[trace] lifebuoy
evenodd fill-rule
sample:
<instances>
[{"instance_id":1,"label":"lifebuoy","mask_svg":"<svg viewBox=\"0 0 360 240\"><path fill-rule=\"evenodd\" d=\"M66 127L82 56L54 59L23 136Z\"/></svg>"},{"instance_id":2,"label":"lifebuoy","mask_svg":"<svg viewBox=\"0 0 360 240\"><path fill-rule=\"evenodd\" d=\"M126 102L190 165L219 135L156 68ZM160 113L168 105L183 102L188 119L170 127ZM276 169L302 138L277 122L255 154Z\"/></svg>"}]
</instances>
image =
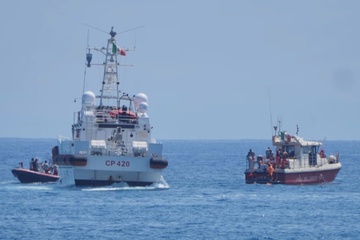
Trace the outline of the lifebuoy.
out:
<instances>
[{"instance_id":1,"label":"lifebuoy","mask_svg":"<svg viewBox=\"0 0 360 240\"><path fill-rule=\"evenodd\" d=\"M137 117L135 116L137 115L133 112L128 110L124 111L121 109L117 110L110 111L110 113L109 113L111 118L118 118L119 115L123 116L127 116L133 118Z\"/></svg>"}]
</instances>

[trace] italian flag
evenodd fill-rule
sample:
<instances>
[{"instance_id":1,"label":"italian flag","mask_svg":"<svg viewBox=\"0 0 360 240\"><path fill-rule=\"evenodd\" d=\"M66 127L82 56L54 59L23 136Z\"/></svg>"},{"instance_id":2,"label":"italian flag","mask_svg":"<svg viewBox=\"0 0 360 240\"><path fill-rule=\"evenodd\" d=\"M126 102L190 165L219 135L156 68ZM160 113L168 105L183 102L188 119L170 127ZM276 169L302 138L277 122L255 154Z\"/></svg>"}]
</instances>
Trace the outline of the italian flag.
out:
<instances>
[{"instance_id":1,"label":"italian flag","mask_svg":"<svg viewBox=\"0 0 360 240\"><path fill-rule=\"evenodd\" d=\"M120 48L117 47L115 43L111 43L113 44L112 47L112 53L114 54L118 52L120 55L125 56L126 56L126 53L124 49Z\"/></svg>"}]
</instances>

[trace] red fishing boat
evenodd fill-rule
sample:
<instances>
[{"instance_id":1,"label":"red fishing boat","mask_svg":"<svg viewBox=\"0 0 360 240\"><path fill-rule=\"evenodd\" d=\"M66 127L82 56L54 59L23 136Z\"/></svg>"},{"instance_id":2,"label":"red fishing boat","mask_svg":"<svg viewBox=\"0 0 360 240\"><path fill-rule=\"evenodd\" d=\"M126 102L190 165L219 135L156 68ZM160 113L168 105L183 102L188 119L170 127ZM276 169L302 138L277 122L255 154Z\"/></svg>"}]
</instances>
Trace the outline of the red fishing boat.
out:
<instances>
[{"instance_id":1,"label":"red fishing boat","mask_svg":"<svg viewBox=\"0 0 360 240\"><path fill-rule=\"evenodd\" d=\"M279 132L272 137L272 143L275 148L275 153L269 147L266 151L265 156L259 155L255 156L255 153L250 149L248 154L246 163L247 167L245 171L245 182L248 184L252 183L273 184L290 184L294 185L309 184L314 184L334 181L341 168L341 164L339 160L339 154L326 156L324 150L320 149L322 142L306 141L296 135L292 136L279 128ZM274 127L276 133L277 127Z\"/></svg>"},{"instance_id":2,"label":"red fishing boat","mask_svg":"<svg viewBox=\"0 0 360 240\"><path fill-rule=\"evenodd\" d=\"M43 183L48 182L55 182L61 178L57 175L58 173L57 166L47 168L46 167L47 171L44 171L38 167L35 168L38 170L31 169L27 169L23 168L23 164L21 161L19 164L20 166L15 168L11 170L13 175L18 178L21 183L35 183L39 182ZM33 163L32 161L31 166Z\"/></svg>"},{"instance_id":3,"label":"red fishing boat","mask_svg":"<svg viewBox=\"0 0 360 240\"><path fill-rule=\"evenodd\" d=\"M13 175L18 178L21 183L28 183L43 182L41 183L48 182L54 182L58 180L59 180L59 176L43 172L39 172L26 169L22 168L13 168L12 171Z\"/></svg>"}]
</instances>

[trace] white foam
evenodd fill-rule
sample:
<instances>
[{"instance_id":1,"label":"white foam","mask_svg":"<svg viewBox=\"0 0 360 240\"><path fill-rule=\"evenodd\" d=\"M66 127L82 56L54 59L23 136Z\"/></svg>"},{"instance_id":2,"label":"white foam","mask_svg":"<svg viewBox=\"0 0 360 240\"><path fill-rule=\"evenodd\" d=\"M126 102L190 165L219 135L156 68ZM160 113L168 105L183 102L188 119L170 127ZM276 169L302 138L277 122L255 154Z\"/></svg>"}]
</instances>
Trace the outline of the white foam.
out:
<instances>
[{"instance_id":1,"label":"white foam","mask_svg":"<svg viewBox=\"0 0 360 240\"><path fill-rule=\"evenodd\" d=\"M116 183L111 185L111 186L102 187L98 187L84 188L80 190L82 191L122 191L141 190L151 190L162 189L166 189L170 188L170 187L164 179L162 176L160 180L158 183L154 183L148 186L140 186L132 187L125 183Z\"/></svg>"}]
</instances>

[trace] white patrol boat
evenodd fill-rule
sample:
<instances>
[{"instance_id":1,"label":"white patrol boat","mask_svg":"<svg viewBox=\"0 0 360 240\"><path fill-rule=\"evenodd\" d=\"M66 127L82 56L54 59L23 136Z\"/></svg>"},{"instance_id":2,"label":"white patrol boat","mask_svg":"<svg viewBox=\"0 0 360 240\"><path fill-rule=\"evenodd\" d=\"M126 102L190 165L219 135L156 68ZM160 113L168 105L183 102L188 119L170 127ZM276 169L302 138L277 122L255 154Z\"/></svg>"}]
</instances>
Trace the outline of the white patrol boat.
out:
<instances>
[{"instance_id":1,"label":"white patrol boat","mask_svg":"<svg viewBox=\"0 0 360 240\"><path fill-rule=\"evenodd\" d=\"M74 114L74 122L72 126L72 139L58 137L58 145L52 148L52 157L53 163L59 166L60 183L68 185L85 186L104 186L116 183L125 183L130 186L145 186L157 183L163 183L162 170L167 167L168 163L162 156L163 145L151 138L152 128L147 114L148 102L147 96L143 92L133 96L120 92L118 74L120 55L125 57L126 51L117 47L115 38L116 34L112 28L110 32L110 37L107 42L107 47L99 49L93 48L87 48L86 61L87 68L91 66L92 55L91 50L104 54L105 58L104 63L100 64L104 69L101 85L100 96L88 90L83 93L81 110Z\"/></svg>"}]
</instances>

